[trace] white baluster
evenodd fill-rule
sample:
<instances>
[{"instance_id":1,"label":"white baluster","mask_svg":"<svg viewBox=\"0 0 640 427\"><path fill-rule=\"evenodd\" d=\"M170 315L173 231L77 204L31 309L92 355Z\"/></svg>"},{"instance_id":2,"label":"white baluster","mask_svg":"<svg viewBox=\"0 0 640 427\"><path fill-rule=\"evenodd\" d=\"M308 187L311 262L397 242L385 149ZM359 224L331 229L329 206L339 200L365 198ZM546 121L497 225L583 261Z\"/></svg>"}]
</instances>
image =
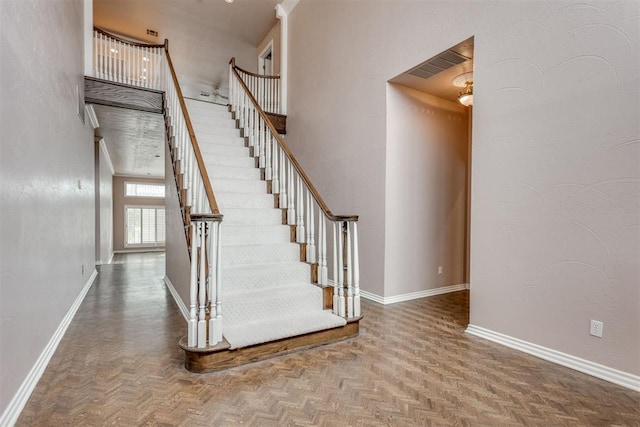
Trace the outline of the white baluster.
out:
<instances>
[{"instance_id":1,"label":"white baluster","mask_svg":"<svg viewBox=\"0 0 640 427\"><path fill-rule=\"evenodd\" d=\"M279 153L280 149L277 140L274 138L272 138L273 147L272 154L272 190L273 194L280 194L279 171L279 158L280 160Z\"/></svg>"},{"instance_id":2,"label":"white baluster","mask_svg":"<svg viewBox=\"0 0 640 427\"><path fill-rule=\"evenodd\" d=\"M279 208L284 209L282 208L287 208L287 202L288 198L287 193L287 165L285 162L285 155L283 150L280 150L280 191L279 204Z\"/></svg>"},{"instance_id":3,"label":"white baluster","mask_svg":"<svg viewBox=\"0 0 640 427\"><path fill-rule=\"evenodd\" d=\"M273 142L273 136L269 133L268 128L265 131L266 139L267 141L265 145L266 150L265 157L265 180L272 180L272 165L271 167L272 160L271 158L272 154L271 149ZM272 194L273 192L273 182L272 185Z\"/></svg>"},{"instance_id":4,"label":"white baluster","mask_svg":"<svg viewBox=\"0 0 640 427\"><path fill-rule=\"evenodd\" d=\"M190 308L188 326L188 347L195 347L197 344L197 264L195 255L197 246L197 237L196 226L193 222L190 226L191 230L191 257L190 292Z\"/></svg>"},{"instance_id":5,"label":"white baluster","mask_svg":"<svg viewBox=\"0 0 640 427\"><path fill-rule=\"evenodd\" d=\"M360 287L359 289L359 263L358 240L357 223L355 220L353 223L353 265L354 287L354 316L360 316L361 314Z\"/></svg>"},{"instance_id":6,"label":"white baluster","mask_svg":"<svg viewBox=\"0 0 640 427\"><path fill-rule=\"evenodd\" d=\"M296 184L297 188L297 211L296 234L296 239L297 243L305 243L305 238L304 211L304 207L305 201L304 201L302 181L299 175L298 175Z\"/></svg>"},{"instance_id":7,"label":"white baluster","mask_svg":"<svg viewBox=\"0 0 640 427\"><path fill-rule=\"evenodd\" d=\"M315 226L314 216L315 206L314 200L311 195L310 190L307 193L307 262L312 263L316 262Z\"/></svg>"},{"instance_id":8,"label":"white baluster","mask_svg":"<svg viewBox=\"0 0 640 427\"><path fill-rule=\"evenodd\" d=\"M260 168L266 168L266 136L268 130L266 124L256 110L256 115L259 121L258 122L259 142L260 146L259 165Z\"/></svg>"},{"instance_id":9,"label":"white baluster","mask_svg":"<svg viewBox=\"0 0 640 427\"><path fill-rule=\"evenodd\" d=\"M290 225L296 225L296 215L294 198L295 196L295 189L293 177L293 167L289 161L288 170L288 180L289 186L287 214L287 223Z\"/></svg>"},{"instance_id":10,"label":"white baluster","mask_svg":"<svg viewBox=\"0 0 640 427\"><path fill-rule=\"evenodd\" d=\"M205 222L200 220L197 224L200 230L199 233L200 252L197 258L199 262L199 310L198 333L198 348L202 348L206 347L207 334L206 333L206 284L206 265L205 261L206 257L205 249L206 245L206 235ZM192 254L192 260L196 255Z\"/></svg>"},{"instance_id":11,"label":"white baluster","mask_svg":"<svg viewBox=\"0 0 640 427\"><path fill-rule=\"evenodd\" d=\"M326 255L327 255L326 228L326 219L322 210L319 210L319 242L318 246L319 264L319 282L322 286L326 286L328 283L328 271Z\"/></svg>"},{"instance_id":12,"label":"white baluster","mask_svg":"<svg viewBox=\"0 0 640 427\"><path fill-rule=\"evenodd\" d=\"M344 287L344 270L343 247L343 237L342 222L335 222L335 226L337 229L338 245L338 278L337 276L338 284L338 306L339 316L345 317L345 310Z\"/></svg>"},{"instance_id":13,"label":"white baluster","mask_svg":"<svg viewBox=\"0 0 640 427\"><path fill-rule=\"evenodd\" d=\"M348 222L344 222L346 233L346 240L347 272L346 276L347 280L347 316L352 319L353 316L353 290L352 269L351 234L349 224Z\"/></svg>"}]
</instances>

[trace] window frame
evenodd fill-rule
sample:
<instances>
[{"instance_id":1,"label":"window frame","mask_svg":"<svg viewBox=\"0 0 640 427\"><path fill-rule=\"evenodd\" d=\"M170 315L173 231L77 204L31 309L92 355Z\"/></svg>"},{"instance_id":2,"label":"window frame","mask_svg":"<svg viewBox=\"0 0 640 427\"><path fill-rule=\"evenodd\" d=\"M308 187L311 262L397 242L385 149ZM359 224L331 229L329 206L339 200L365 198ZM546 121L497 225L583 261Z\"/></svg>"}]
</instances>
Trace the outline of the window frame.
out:
<instances>
[{"instance_id":1,"label":"window frame","mask_svg":"<svg viewBox=\"0 0 640 427\"><path fill-rule=\"evenodd\" d=\"M124 248L164 248L166 245L166 207L163 205L151 205L129 204L124 204L123 221L123 229L124 235L123 244ZM155 243L128 243L128 221L127 210L130 209L152 209L156 210L155 219L156 217ZM160 209L164 211L165 219L165 242L158 242L157 211ZM141 213L141 228L142 226L142 210ZM141 239L142 241L142 234Z\"/></svg>"},{"instance_id":2,"label":"window frame","mask_svg":"<svg viewBox=\"0 0 640 427\"><path fill-rule=\"evenodd\" d=\"M166 199L166 189L165 184L154 183L135 181L124 181L123 194L125 198L134 198L157 199L162 199L162 200ZM165 189L165 192L163 196L136 195L127 195L127 184L138 185L145 185L161 187Z\"/></svg>"}]
</instances>

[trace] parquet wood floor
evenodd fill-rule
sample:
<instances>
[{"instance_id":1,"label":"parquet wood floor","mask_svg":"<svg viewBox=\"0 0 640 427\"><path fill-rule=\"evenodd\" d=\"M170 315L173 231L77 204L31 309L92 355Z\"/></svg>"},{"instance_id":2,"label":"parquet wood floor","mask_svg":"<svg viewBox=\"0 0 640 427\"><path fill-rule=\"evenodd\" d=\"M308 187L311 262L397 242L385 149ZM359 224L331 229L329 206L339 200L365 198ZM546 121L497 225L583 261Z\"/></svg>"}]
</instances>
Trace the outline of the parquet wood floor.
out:
<instances>
[{"instance_id":1,"label":"parquet wood floor","mask_svg":"<svg viewBox=\"0 0 640 427\"><path fill-rule=\"evenodd\" d=\"M191 374L182 367L184 358L177 344L187 327L162 282L163 256L152 254L127 263L102 266L98 279L88 294L18 421L18 426L98 426L103 425L210 426L640 426L640 394L463 333L467 320L468 295L466 291L384 306L363 300L364 318L358 338L215 373Z\"/></svg>"}]
</instances>

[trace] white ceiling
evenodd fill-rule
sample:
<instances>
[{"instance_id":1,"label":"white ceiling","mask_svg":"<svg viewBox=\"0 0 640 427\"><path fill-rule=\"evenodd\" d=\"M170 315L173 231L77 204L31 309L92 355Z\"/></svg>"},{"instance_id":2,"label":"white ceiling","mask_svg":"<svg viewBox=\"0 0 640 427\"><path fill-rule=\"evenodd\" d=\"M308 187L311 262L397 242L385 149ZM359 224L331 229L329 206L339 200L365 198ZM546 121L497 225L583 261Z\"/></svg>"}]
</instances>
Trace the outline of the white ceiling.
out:
<instances>
[{"instance_id":1,"label":"white ceiling","mask_svg":"<svg viewBox=\"0 0 640 427\"><path fill-rule=\"evenodd\" d=\"M103 138L114 168L115 173L119 175L159 177L164 177L164 117L160 114L99 105L93 105L100 126L95 131L97 138Z\"/></svg>"},{"instance_id":2,"label":"white ceiling","mask_svg":"<svg viewBox=\"0 0 640 427\"><path fill-rule=\"evenodd\" d=\"M257 66L257 46L276 23L275 10L278 0L235 0L231 5L222 0L94 0L94 25L115 33L154 44L162 44L165 38L169 40L169 50L184 96L197 98L202 90L211 93L217 86L221 95L228 94L228 62L232 56L237 57L239 66L254 71ZM150 113L132 113L130 117L107 107L95 106L100 126L96 133L104 138L116 173L143 176L164 176L164 167L162 162L164 138L163 128ZM159 32L157 37L146 35L147 28ZM128 127L138 125L137 130ZM161 158L154 157L159 151Z\"/></svg>"}]
</instances>

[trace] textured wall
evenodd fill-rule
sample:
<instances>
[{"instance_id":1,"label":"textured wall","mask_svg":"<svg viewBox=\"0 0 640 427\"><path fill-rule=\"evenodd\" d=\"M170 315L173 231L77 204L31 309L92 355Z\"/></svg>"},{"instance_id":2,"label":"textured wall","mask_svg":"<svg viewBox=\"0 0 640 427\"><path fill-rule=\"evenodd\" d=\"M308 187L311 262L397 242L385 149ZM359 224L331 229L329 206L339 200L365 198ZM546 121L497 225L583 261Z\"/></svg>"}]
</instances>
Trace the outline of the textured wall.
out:
<instances>
[{"instance_id":1,"label":"textured wall","mask_svg":"<svg viewBox=\"0 0 640 427\"><path fill-rule=\"evenodd\" d=\"M639 3L635 1L469 2L462 8L455 2L373 1L302 1L290 14L290 104L287 140L333 209L361 214L361 288L379 294L394 295L397 282L383 283L385 229L386 81L474 34L475 38L475 96L472 155L471 254L471 323L635 374L640 374L640 242L639 65ZM603 339L589 336L589 318L605 321Z\"/></svg>"},{"instance_id":2,"label":"textured wall","mask_svg":"<svg viewBox=\"0 0 640 427\"><path fill-rule=\"evenodd\" d=\"M467 107L395 84L389 84L387 88L386 202L385 215L385 283L391 285L395 294L402 294L445 286L463 284L465 279L466 180L467 172L468 133ZM438 266L442 266L442 274L438 275Z\"/></svg>"},{"instance_id":3,"label":"textured wall","mask_svg":"<svg viewBox=\"0 0 640 427\"><path fill-rule=\"evenodd\" d=\"M124 245L125 239L125 224L124 213L125 205L165 206L165 200L161 198L137 197L124 197L124 190L125 182L134 182L158 184L165 184L165 179L142 178L136 177L114 176L113 179L113 230L114 236L113 238L115 251L132 250Z\"/></svg>"},{"instance_id":4,"label":"textured wall","mask_svg":"<svg viewBox=\"0 0 640 427\"><path fill-rule=\"evenodd\" d=\"M0 2L0 122L1 135L0 172L0 414L4 411L93 271L95 259L94 234L94 147L91 127L83 125L78 116L77 86L83 89L83 14L82 1L4 0Z\"/></svg>"}]
</instances>

